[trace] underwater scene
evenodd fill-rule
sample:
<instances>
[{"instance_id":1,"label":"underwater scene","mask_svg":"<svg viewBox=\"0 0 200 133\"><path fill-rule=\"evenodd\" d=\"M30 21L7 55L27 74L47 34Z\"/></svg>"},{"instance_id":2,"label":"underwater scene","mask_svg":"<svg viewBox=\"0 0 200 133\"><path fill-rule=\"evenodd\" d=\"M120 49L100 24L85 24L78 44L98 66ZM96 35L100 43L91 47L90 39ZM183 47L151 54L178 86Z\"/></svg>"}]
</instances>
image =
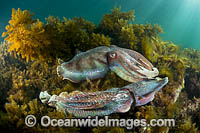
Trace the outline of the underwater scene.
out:
<instances>
[{"instance_id":1,"label":"underwater scene","mask_svg":"<svg viewBox=\"0 0 200 133\"><path fill-rule=\"evenodd\" d=\"M200 0L194 0L99 0L101 1L93 0L60 0L56 1L50 0L34 1L26 0L12 0L1 2L0 29L0 117L0 129L10 132L65 132L76 133L80 132L99 133L200 133L200 24Z\"/></svg>"}]
</instances>

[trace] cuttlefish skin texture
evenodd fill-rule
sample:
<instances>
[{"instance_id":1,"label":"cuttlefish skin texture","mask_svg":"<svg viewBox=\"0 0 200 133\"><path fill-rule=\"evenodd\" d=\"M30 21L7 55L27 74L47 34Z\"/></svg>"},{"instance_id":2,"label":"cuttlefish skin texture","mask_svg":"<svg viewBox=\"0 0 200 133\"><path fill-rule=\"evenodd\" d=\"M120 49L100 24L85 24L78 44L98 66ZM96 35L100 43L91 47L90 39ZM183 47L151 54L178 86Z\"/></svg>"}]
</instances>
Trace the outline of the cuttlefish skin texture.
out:
<instances>
[{"instance_id":1,"label":"cuttlefish skin texture","mask_svg":"<svg viewBox=\"0 0 200 133\"><path fill-rule=\"evenodd\" d=\"M168 77L166 77L162 79L161 78L151 79L140 81L136 83L133 83L124 87L121 88L123 89L127 89L134 94L135 104L135 106L141 106L146 104L152 101L153 100L156 93L157 92L162 88L168 83Z\"/></svg>"},{"instance_id":2,"label":"cuttlefish skin texture","mask_svg":"<svg viewBox=\"0 0 200 133\"><path fill-rule=\"evenodd\" d=\"M109 115L112 113L122 113L126 112L130 110L132 104L134 103L134 106L141 106L146 104L152 101L154 98L155 93L159 91L163 86L167 84L168 80L167 76L166 78L161 79L155 78L157 79L145 80L131 84L121 88L115 88L109 89L105 91L89 92L85 92L75 91L71 93L63 92L58 96L56 95L51 96L45 91L46 92L41 92L39 96L42 102L47 104L50 106L56 107L58 111L59 110L63 111L66 113L70 113L74 115L75 117L102 116Z\"/></svg>"},{"instance_id":3,"label":"cuttlefish skin texture","mask_svg":"<svg viewBox=\"0 0 200 133\"><path fill-rule=\"evenodd\" d=\"M140 81L144 79L152 79L158 75L159 73L158 69L154 67L153 66L146 58L139 53L135 51L123 48L120 48L116 46L112 45L111 47L111 51L109 51L107 57L109 68L113 71L120 77L125 80L131 82L136 82Z\"/></svg>"},{"instance_id":4,"label":"cuttlefish skin texture","mask_svg":"<svg viewBox=\"0 0 200 133\"><path fill-rule=\"evenodd\" d=\"M87 78L91 80L99 78L103 78L107 73L109 70L107 63L107 52L110 51L110 48L105 46L101 46L87 51L86 52L82 52L76 55L73 59L68 62L65 62L58 66L57 69L57 73L63 77L63 79L67 79L73 82L77 83L83 80L87 80L85 79Z\"/></svg>"},{"instance_id":5,"label":"cuttlefish skin texture","mask_svg":"<svg viewBox=\"0 0 200 133\"><path fill-rule=\"evenodd\" d=\"M54 95L48 100L48 104L55 107L59 110L62 110L67 113L72 113L75 117L79 117L98 116L103 116L108 115L115 112L126 112L130 109L131 105L133 102L133 100L128 91L120 90L117 88L113 88L108 90L100 92L88 92L90 93L78 92L76 90L76 93L64 96L62 96L62 94L58 96ZM49 96L47 92L41 92L40 97L41 99L45 99L45 95Z\"/></svg>"},{"instance_id":6,"label":"cuttlefish skin texture","mask_svg":"<svg viewBox=\"0 0 200 133\"><path fill-rule=\"evenodd\" d=\"M144 79L152 79L159 74L158 70L143 56L139 53L135 51L123 48L118 47L114 45L112 45L109 47L103 46L92 49L78 54L71 60L63 63L57 67L57 73L63 77L63 79L67 79L73 82L77 83L83 80L86 80L87 78L91 80L99 78L103 78L108 72L110 70L114 72L120 77L125 80L131 82L136 82L140 81Z\"/></svg>"}]
</instances>

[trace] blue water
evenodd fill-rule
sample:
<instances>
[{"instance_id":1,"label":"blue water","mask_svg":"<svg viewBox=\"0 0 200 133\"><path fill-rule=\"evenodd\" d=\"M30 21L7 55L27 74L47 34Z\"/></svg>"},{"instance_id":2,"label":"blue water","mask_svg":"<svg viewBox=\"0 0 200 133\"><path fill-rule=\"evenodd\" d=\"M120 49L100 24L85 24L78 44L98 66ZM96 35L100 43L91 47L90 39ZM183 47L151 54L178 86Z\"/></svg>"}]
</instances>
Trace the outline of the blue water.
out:
<instances>
[{"instance_id":1,"label":"blue water","mask_svg":"<svg viewBox=\"0 0 200 133\"><path fill-rule=\"evenodd\" d=\"M8 23L8 22L11 17L11 12L12 8L21 8L22 10L26 9L31 11L35 13L35 18L38 18L44 22L44 18L48 17L49 15L58 16L61 18L64 16L68 18L72 18L74 16L81 16L97 24L100 22L102 15L111 11L114 6L120 6L122 11L135 10L135 23L146 23L157 24L161 25L165 33L160 36L165 40L169 40L174 42L174 43L183 47L187 47L199 49L200 41L200 15L200 0L55 0L11 0L7 1L1 1L1 5L0 12L1 12L0 19L0 33L6 30L4 28ZM0 41L4 40L0 37Z\"/></svg>"}]
</instances>

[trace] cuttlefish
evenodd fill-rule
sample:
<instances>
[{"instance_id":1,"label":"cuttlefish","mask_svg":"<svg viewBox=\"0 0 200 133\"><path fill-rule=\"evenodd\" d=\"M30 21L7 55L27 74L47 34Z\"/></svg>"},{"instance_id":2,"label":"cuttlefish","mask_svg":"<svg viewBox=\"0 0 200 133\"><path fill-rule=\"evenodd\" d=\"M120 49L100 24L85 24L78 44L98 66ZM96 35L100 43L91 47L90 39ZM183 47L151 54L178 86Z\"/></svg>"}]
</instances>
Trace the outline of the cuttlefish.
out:
<instances>
[{"instance_id":1,"label":"cuttlefish","mask_svg":"<svg viewBox=\"0 0 200 133\"><path fill-rule=\"evenodd\" d=\"M66 113L70 113L74 115L75 117L102 116L108 115L112 113L122 113L126 112L130 110L132 104L134 103L134 106L139 106L144 105L152 101L154 98L155 93L160 90L163 86L167 84L168 80L167 76L166 78L161 79L157 79L145 80L135 83L133 83L124 87L120 88L115 88L109 89L105 91L89 92L85 92L75 91L71 93L63 92L58 96L56 95L51 96L45 91L46 92L41 92L39 96L42 102L47 104L50 106L56 107L57 109L65 112Z\"/></svg>"},{"instance_id":2,"label":"cuttlefish","mask_svg":"<svg viewBox=\"0 0 200 133\"><path fill-rule=\"evenodd\" d=\"M86 80L87 78L91 80L99 78L103 78L108 72L110 70L116 73L121 78L130 82L135 82L140 81L144 79L152 79L157 76L159 72L158 71L146 58L139 53L135 51L123 48L118 47L114 45L109 46L111 47L103 46L99 47L77 54L74 58L67 62L65 62L61 64L57 67L57 73L63 77L63 79L67 79L73 82L77 83L83 80Z\"/></svg>"},{"instance_id":3,"label":"cuttlefish","mask_svg":"<svg viewBox=\"0 0 200 133\"><path fill-rule=\"evenodd\" d=\"M158 75L159 73L158 69L153 66L144 56L139 53L135 51L123 48L120 48L114 45L110 45L112 50L108 52L108 57L107 55L110 70L114 71L118 76L127 81L132 82L136 82L140 81L144 79L152 79Z\"/></svg>"},{"instance_id":4,"label":"cuttlefish","mask_svg":"<svg viewBox=\"0 0 200 133\"><path fill-rule=\"evenodd\" d=\"M40 98L43 103L47 103L49 105L57 108L57 110L63 111L66 113L70 113L77 117L100 116L103 116L108 115L114 112L127 112L130 108L133 101L133 100L128 91L121 90L118 88L113 88L105 91L89 92L88 93L84 92L76 91L69 94L65 92L62 92L59 96L55 95L54 95L49 98L49 94L45 91L40 93ZM49 102L44 102L44 101L48 101Z\"/></svg>"},{"instance_id":5,"label":"cuttlefish","mask_svg":"<svg viewBox=\"0 0 200 133\"><path fill-rule=\"evenodd\" d=\"M110 51L110 48L105 46L101 46L87 51L85 52L79 52L74 58L67 62L65 62L61 64L57 67L57 74L62 76L64 78L62 79L67 79L73 82L77 83L83 80L86 80L86 78L90 79L90 80L99 78L103 78L107 73L109 70L109 68L107 64L107 52Z\"/></svg>"},{"instance_id":6,"label":"cuttlefish","mask_svg":"<svg viewBox=\"0 0 200 133\"><path fill-rule=\"evenodd\" d=\"M130 91L130 93L133 93L135 101L135 106L141 106L146 104L150 102L154 99L155 94L168 83L168 77L166 77L162 79L157 77L156 79L147 79L142 81L136 82L138 83L133 83L121 88L121 90L125 90L123 89Z\"/></svg>"}]
</instances>

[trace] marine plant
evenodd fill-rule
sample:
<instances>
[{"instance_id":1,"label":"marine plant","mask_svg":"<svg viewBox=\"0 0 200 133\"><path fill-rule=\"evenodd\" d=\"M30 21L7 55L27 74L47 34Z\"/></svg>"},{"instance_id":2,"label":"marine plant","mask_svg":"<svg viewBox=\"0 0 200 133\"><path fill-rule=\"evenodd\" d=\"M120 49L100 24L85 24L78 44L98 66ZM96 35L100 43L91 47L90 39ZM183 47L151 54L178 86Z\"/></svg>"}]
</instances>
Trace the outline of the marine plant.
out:
<instances>
[{"instance_id":1,"label":"marine plant","mask_svg":"<svg viewBox=\"0 0 200 133\"><path fill-rule=\"evenodd\" d=\"M57 58L63 58L67 59L74 54L76 49L81 48L78 50L86 50L91 48L91 42L93 45L92 47L103 45L110 45L110 38L98 33L94 33L95 25L91 23L80 17L80 18L75 17L71 20L65 18L61 21L60 19L51 16L46 19L46 23L41 22L39 19L33 19L33 14L26 10L22 11L19 9L15 10L14 8L12 11L12 15L11 19L6 27L7 31L2 34L3 37L7 37L4 39L11 43L9 47L8 51L12 51L19 55L24 59L33 61L34 59L49 61L53 61Z\"/></svg>"},{"instance_id":2,"label":"marine plant","mask_svg":"<svg viewBox=\"0 0 200 133\"><path fill-rule=\"evenodd\" d=\"M190 76L195 75L199 72L198 66L199 60L199 52L195 50L183 50L171 42L163 41L159 36L162 31L161 27L157 25L145 24L134 24L135 15L133 11L125 12L121 12L119 8L114 8L110 13L104 15L99 25L95 25L81 17L69 19L65 18L61 20L57 17L49 16L44 23L38 19L34 19L33 14L26 10L23 11L19 9L12 11L12 16L8 26L6 26L6 31L3 35L7 41L3 42L0 47L0 95L1 99L0 126L5 129L12 131L24 131L28 132L45 131L76 132L80 131L99 132L105 131L116 132L155 132L192 131L197 132L197 126L200 130L198 122L200 118L199 110L193 107L199 106L192 96L189 103L188 97L182 89L184 86L184 76L195 84L199 82L195 76L195 81ZM142 54L151 61L154 66L160 71L159 77L169 77L169 84L164 87L161 91L156 94L154 101L143 107L131 108L127 114L113 114L109 118L133 118L145 118L149 121L152 118L175 118L176 122L176 127L147 127L149 128L135 127L130 130L123 128L102 127L90 128L59 128L53 127L43 128L38 124L33 128L28 128L24 123L25 116L28 114L33 114L39 119L42 115L47 115L53 118L71 118L71 115L65 115L40 103L38 97L40 91L47 91L51 94L59 95L63 91L71 92L76 90L83 91L101 91L115 87L122 87L129 84L111 72L102 79L91 81L90 80L76 84L64 80L56 75L57 58L67 61L75 55L77 50L85 51L100 46L108 46L110 45L116 45L124 48L128 48L136 51ZM187 89L191 82L185 82L185 89ZM187 68L192 66L192 72ZM185 120L184 123L179 120ZM190 110L189 104L192 105Z\"/></svg>"},{"instance_id":3,"label":"marine plant","mask_svg":"<svg viewBox=\"0 0 200 133\"><path fill-rule=\"evenodd\" d=\"M186 72L187 72L185 76L185 81L186 79L185 83L185 87L186 85L185 89L187 92L189 97L192 99L195 97L198 98L200 98L200 71L195 70L197 69L192 68L188 68L187 70L186 68Z\"/></svg>"}]
</instances>

